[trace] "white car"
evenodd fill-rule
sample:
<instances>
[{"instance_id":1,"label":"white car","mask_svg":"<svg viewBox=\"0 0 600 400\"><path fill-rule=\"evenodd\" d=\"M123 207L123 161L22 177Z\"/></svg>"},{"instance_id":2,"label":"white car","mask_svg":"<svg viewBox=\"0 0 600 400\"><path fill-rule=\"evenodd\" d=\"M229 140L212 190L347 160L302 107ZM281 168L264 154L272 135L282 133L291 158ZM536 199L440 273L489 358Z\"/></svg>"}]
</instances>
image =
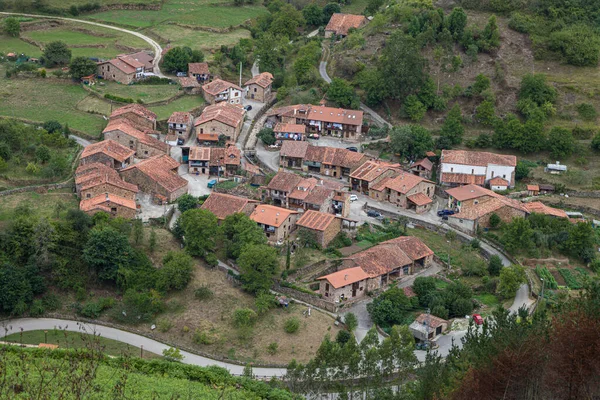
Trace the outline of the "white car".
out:
<instances>
[{"instance_id":1,"label":"white car","mask_svg":"<svg viewBox=\"0 0 600 400\"><path fill-rule=\"evenodd\" d=\"M353 202L358 200L358 196L354 194L351 194L350 197L350 201Z\"/></svg>"}]
</instances>

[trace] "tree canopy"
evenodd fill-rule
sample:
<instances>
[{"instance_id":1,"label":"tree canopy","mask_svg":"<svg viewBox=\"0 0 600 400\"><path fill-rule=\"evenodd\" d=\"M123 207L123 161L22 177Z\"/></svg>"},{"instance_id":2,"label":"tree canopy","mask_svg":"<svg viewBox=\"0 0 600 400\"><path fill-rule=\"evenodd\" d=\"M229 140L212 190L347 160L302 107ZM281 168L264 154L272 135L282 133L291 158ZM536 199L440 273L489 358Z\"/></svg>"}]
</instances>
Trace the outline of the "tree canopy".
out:
<instances>
[{"instance_id":1,"label":"tree canopy","mask_svg":"<svg viewBox=\"0 0 600 400\"><path fill-rule=\"evenodd\" d=\"M47 67L63 66L69 64L71 60L72 53L65 43L61 41L55 41L48 43L43 52L43 62Z\"/></svg>"},{"instance_id":2,"label":"tree canopy","mask_svg":"<svg viewBox=\"0 0 600 400\"><path fill-rule=\"evenodd\" d=\"M427 151L433 150L433 141L430 132L424 127L417 125L405 125L401 126L395 127L390 131L390 140L393 151L410 160L416 160L423 157Z\"/></svg>"}]
</instances>

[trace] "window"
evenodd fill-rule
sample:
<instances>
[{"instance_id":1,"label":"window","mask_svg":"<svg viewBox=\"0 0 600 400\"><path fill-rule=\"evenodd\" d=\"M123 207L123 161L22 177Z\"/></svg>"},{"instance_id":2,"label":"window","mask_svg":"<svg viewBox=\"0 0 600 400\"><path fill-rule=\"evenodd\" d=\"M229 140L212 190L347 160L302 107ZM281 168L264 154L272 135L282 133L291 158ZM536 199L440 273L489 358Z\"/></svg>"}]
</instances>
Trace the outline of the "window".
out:
<instances>
[{"instance_id":1,"label":"window","mask_svg":"<svg viewBox=\"0 0 600 400\"><path fill-rule=\"evenodd\" d=\"M148 155L148 151L147 150L143 152L145 153L143 154Z\"/></svg>"},{"instance_id":2,"label":"window","mask_svg":"<svg viewBox=\"0 0 600 400\"><path fill-rule=\"evenodd\" d=\"M463 219L459 219L459 222L462 223L463 223Z\"/></svg>"},{"instance_id":3,"label":"window","mask_svg":"<svg viewBox=\"0 0 600 400\"><path fill-rule=\"evenodd\" d=\"M200 131L201 134L205 133L204 132L203 128L201 128Z\"/></svg>"},{"instance_id":4,"label":"window","mask_svg":"<svg viewBox=\"0 0 600 400\"><path fill-rule=\"evenodd\" d=\"M453 167L451 167L450 172L453 172Z\"/></svg>"},{"instance_id":5,"label":"window","mask_svg":"<svg viewBox=\"0 0 600 400\"><path fill-rule=\"evenodd\" d=\"M91 196L90 192L89 194L88 192L86 195L86 198L90 198Z\"/></svg>"},{"instance_id":6,"label":"window","mask_svg":"<svg viewBox=\"0 0 600 400\"><path fill-rule=\"evenodd\" d=\"M116 207L112 207L111 210L112 213L116 213L117 212L117 208Z\"/></svg>"},{"instance_id":7,"label":"window","mask_svg":"<svg viewBox=\"0 0 600 400\"><path fill-rule=\"evenodd\" d=\"M474 173L474 169L472 169L471 172L472 176Z\"/></svg>"},{"instance_id":8,"label":"window","mask_svg":"<svg viewBox=\"0 0 600 400\"><path fill-rule=\"evenodd\" d=\"M254 92L256 93L257 92L257 88L254 88Z\"/></svg>"},{"instance_id":9,"label":"window","mask_svg":"<svg viewBox=\"0 0 600 400\"><path fill-rule=\"evenodd\" d=\"M503 178L506 179L506 175L503 175Z\"/></svg>"},{"instance_id":10,"label":"window","mask_svg":"<svg viewBox=\"0 0 600 400\"><path fill-rule=\"evenodd\" d=\"M408 275L409 273L409 266L404 266L403 269L403 273L404 275Z\"/></svg>"},{"instance_id":11,"label":"window","mask_svg":"<svg viewBox=\"0 0 600 400\"><path fill-rule=\"evenodd\" d=\"M474 200L474 204L476 205L480 203L479 202L478 200Z\"/></svg>"}]
</instances>

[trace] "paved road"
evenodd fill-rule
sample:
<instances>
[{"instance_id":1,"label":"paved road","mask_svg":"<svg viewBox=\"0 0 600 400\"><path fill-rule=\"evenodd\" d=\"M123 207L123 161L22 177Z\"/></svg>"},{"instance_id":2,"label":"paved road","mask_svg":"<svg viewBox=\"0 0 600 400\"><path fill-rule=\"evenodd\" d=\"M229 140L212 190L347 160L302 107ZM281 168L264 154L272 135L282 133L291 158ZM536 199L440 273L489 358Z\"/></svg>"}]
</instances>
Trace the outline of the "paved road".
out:
<instances>
[{"instance_id":1,"label":"paved road","mask_svg":"<svg viewBox=\"0 0 600 400\"><path fill-rule=\"evenodd\" d=\"M253 64L251 68L251 72L253 77L258 76L260 72L259 69L259 65L257 59Z\"/></svg>"},{"instance_id":2,"label":"paved road","mask_svg":"<svg viewBox=\"0 0 600 400\"><path fill-rule=\"evenodd\" d=\"M138 347L143 346L144 350L157 354L162 354L163 350L168 349L170 346L143 336L96 324L84 324L76 321L47 318L23 318L13 320L3 321L2 328L7 327L11 328L7 331L1 329L1 335L16 333L22 329L24 331L60 329L76 332L95 333L105 338L116 340ZM203 366L217 366L225 368L235 375L242 375L244 366L218 361L205 357L183 351L180 352L184 357L182 363ZM265 368L257 367L253 369L253 373L259 377L265 377L282 376L287 371L283 368Z\"/></svg>"},{"instance_id":3,"label":"paved road","mask_svg":"<svg viewBox=\"0 0 600 400\"><path fill-rule=\"evenodd\" d=\"M275 172L279 170L279 151L268 151L265 147L263 143L259 140L256 144L255 148L256 152L256 156L271 170Z\"/></svg>"},{"instance_id":4,"label":"paved road","mask_svg":"<svg viewBox=\"0 0 600 400\"><path fill-rule=\"evenodd\" d=\"M523 306L527 308L531 307L535 300L530 299L529 294L529 288L527 284L523 284L518 290L516 296L512 305L509 309L510 313L515 313Z\"/></svg>"},{"instance_id":5,"label":"paved road","mask_svg":"<svg viewBox=\"0 0 600 400\"><path fill-rule=\"evenodd\" d=\"M164 77L160 70L159 64L162 56L162 47L155 41L149 37L137 32L123 28L116 27L111 25L104 24L85 20L61 17L44 15L19 13L0 12L0 15L13 15L37 18L43 18L59 20L63 20L92 25L124 32L135 36L147 42L152 48L154 52L154 74L160 77Z\"/></svg>"},{"instance_id":6,"label":"paved road","mask_svg":"<svg viewBox=\"0 0 600 400\"><path fill-rule=\"evenodd\" d=\"M307 38L310 38L315 36L319 33L319 29L317 29L307 34Z\"/></svg>"},{"instance_id":7,"label":"paved road","mask_svg":"<svg viewBox=\"0 0 600 400\"><path fill-rule=\"evenodd\" d=\"M68 135L70 136L68 137L73 139L79 144L83 147L86 147L92 144L90 141L75 135Z\"/></svg>"}]
</instances>

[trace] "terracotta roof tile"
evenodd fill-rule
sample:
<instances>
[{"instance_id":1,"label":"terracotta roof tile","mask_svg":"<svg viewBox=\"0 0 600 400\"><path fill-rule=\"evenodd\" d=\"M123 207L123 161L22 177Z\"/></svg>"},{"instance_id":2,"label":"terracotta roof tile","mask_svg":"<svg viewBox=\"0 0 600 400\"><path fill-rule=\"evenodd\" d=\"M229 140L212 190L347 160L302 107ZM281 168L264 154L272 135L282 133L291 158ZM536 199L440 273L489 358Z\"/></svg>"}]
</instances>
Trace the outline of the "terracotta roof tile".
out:
<instances>
[{"instance_id":1,"label":"terracotta roof tile","mask_svg":"<svg viewBox=\"0 0 600 400\"><path fill-rule=\"evenodd\" d=\"M219 134L205 133L201 134L197 134L197 141L201 141L199 142L205 141L214 142L218 142L219 138Z\"/></svg>"},{"instance_id":2,"label":"terracotta roof tile","mask_svg":"<svg viewBox=\"0 0 600 400\"><path fill-rule=\"evenodd\" d=\"M307 198L312 190L314 189L318 181L314 178L302 178L292 190L289 194L288 198L303 200Z\"/></svg>"},{"instance_id":3,"label":"terracotta roof tile","mask_svg":"<svg viewBox=\"0 0 600 400\"><path fill-rule=\"evenodd\" d=\"M188 73L197 74L202 74L206 75L210 74L208 65L205 61L200 63L189 63L188 66Z\"/></svg>"},{"instance_id":4,"label":"terracotta roof tile","mask_svg":"<svg viewBox=\"0 0 600 400\"><path fill-rule=\"evenodd\" d=\"M309 193L303 201L308 204L317 205L321 206L326 202L328 198L333 197L334 191L330 189L320 186L315 186Z\"/></svg>"},{"instance_id":5,"label":"terracotta roof tile","mask_svg":"<svg viewBox=\"0 0 600 400\"><path fill-rule=\"evenodd\" d=\"M348 31L352 28L358 29L369 21L364 16L360 15L347 14L339 13L335 13L331 16L330 20L325 29L325 31L333 31L337 35L348 35Z\"/></svg>"},{"instance_id":6,"label":"terracotta roof tile","mask_svg":"<svg viewBox=\"0 0 600 400\"><path fill-rule=\"evenodd\" d=\"M447 193L460 201L469 200L485 196L492 197L488 200L468 207L462 207L459 213L449 216L449 218L454 218L471 220L475 220L490 213L498 210L505 206L513 208L524 212L528 212L526 208L519 202L496 193L488 189L475 185L468 185L462 187L446 190Z\"/></svg>"},{"instance_id":7,"label":"terracotta roof tile","mask_svg":"<svg viewBox=\"0 0 600 400\"><path fill-rule=\"evenodd\" d=\"M485 185L485 175L477 175L454 173L442 173L441 182L445 183L468 184Z\"/></svg>"},{"instance_id":8,"label":"terracotta roof tile","mask_svg":"<svg viewBox=\"0 0 600 400\"><path fill-rule=\"evenodd\" d=\"M141 142L149 146L165 152L166 153L169 148L168 144L160 141L151 136L140 131L132 126L131 124L124 120L118 120L116 121L110 121L109 123L103 131L104 134L108 132L119 131L127 135L135 138Z\"/></svg>"},{"instance_id":9,"label":"terracotta roof tile","mask_svg":"<svg viewBox=\"0 0 600 400\"><path fill-rule=\"evenodd\" d=\"M249 80L243 85L246 86L253 84L256 84L261 87L266 88L272 84L273 80L273 76L271 73L267 72L263 72L255 76Z\"/></svg>"},{"instance_id":10,"label":"terracotta roof tile","mask_svg":"<svg viewBox=\"0 0 600 400\"><path fill-rule=\"evenodd\" d=\"M153 55L149 54L148 53L144 51L140 51L140 52L133 53L128 55L127 56L143 64L145 69L153 69L153 63L154 59Z\"/></svg>"},{"instance_id":11,"label":"terracotta roof tile","mask_svg":"<svg viewBox=\"0 0 600 400\"><path fill-rule=\"evenodd\" d=\"M298 158L305 158L307 151L309 147L309 143L304 141L285 140L282 144L280 151L280 156Z\"/></svg>"},{"instance_id":12,"label":"terracotta roof tile","mask_svg":"<svg viewBox=\"0 0 600 400\"><path fill-rule=\"evenodd\" d=\"M381 243L381 245L391 245L396 246L402 250L405 253L414 261L421 259L421 258L433 255L434 253L422 240L416 237L410 236L404 236L396 238Z\"/></svg>"},{"instance_id":13,"label":"terracotta roof tile","mask_svg":"<svg viewBox=\"0 0 600 400\"><path fill-rule=\"evenodd\" d=\"M179 167L179 163L168 155L161 155L149 158L138 163L121 170L122 172L137 168L140 171L150 179L154 181L169 192L172 192L182 187L187 186L188 181L183 178L173 171Z\"/></svg>"},{"instance_id":14,"label":"terracotta roof tile","mask_svg":"<svg viewBox=\"0 0 600 400\"><path fill-rule=\"evenodd\" d=\"M495 177L489 180L489 184L495 186L508 186L509 184L509 182L507 180L500 177Z\"/></svg>"},{"instance_id":15,"label":"terracotta roof tile","mask_svg":"<svg viewBox=\"0 0 600 400\"><path fill-rule=\"evenodd\" d=\"M313 230L324 231L337 219L334 215L311 210L307 210L302 216L296 223L299 226Z\"/></svg>"},{"instance_id":16,"label":"terracotta roof tile","mask_svg":"<svg viewBox=\"0 0 600 400\"><path fill-rule=\"evenodd\" d=\"M205 209L211 212L220 220L226 219L224 218L235 213L243 212L245 207L250 203L257 203L256 201L241 197L234 196L227 194L212 192L200 208Z\"/></svg>"},{"instance_id":17,"label":"terracotta roof tile","mask_svg":"<svg viewBox=\"0 0 600 400\"><path fill-rule=\"evenodd\" d=\"M338 271L328 275L317 278L319 280L325 279L336 289L370 278L360 267L355 267Z\"/></svg>"},{"instance_id":18,"label":"terracotta roof tile","mask_svg":"<svg viewBox=\"0 0 600 400\"><path fill-rule=\"evenodd\" d=\"M364 180L370 182L377 178L390 169L399 172L401 167L397 164L393 164L377 161L367 161L356 169L355 171L351 173L350 177L356 179Z\"/></svg>"},{"instance_id":19,"label":"terracotta roof tile","mask_svg":"<svg viewBox=\"0 0 600 400\"><path fill-rule=\"evenodd\" d=\"M119 108L115 110L111 113L110 118L112 118L131 112L136 114L142 117L152 121L156 121L157 117L155 113L144 107L138 104L130 104Z\"/></svg>"},{"instance_id":20,"label":"terracotta roof tile","mask_svg":"<svg viewBox=\"0 0 600 400\"><path fill-rule=\"evenodd\" d=\"M478 185L469 184L471 185L467 185L449 189L445 192L459 201L464 201L477 198L484 196L490 196L494 197L498 195L494 192Z\"/></svg>"},{"instance_id":21,"label":"terracotta roof tile","mask_svg":"<svg viewBox=\"0 0 600 400\"><path fill-rule=\"evenodd\" d=\"M304 134L306 131L306 126L302 124L279 123L278 123L277 123L273 129L274 133L299 133Z\"/></svg>"},{"instance_id":22,"label":"terracotta roof tile","mask_svg":"<svg viewBox=\"0 0 600 400\"><path fill-rule=\"evenodd\" d=\"M85 158L91 156L95 154L102 153L120 162L123 162L129 158L134 155L135 151L128 148L112 140L103 140L105 141L98 142L85 147L81 155L81 158Z\"/></svg>"},{"instance_id":23,"label":"terracotta roof tile","mask_svg":"<svg viewBox=\"0 0 600 400\"><path fill-rule=\"evenodd\" d=\"M445 320L430 314L421 314L414 320L420 324L424 324L427 323L430 327L434 329L443 325L444 324L448 325L448 321Z\"/></svg>"},{"instance_id":24,"label":"terracotta roof tile","mask_svg":"<svg viewBox=\"0 0 600 400\"><path fill-rule=\"evenodd\" d=\"M179 79L180 85L184 88L198 88L203 86L198 82L196 78L192 77L180 77Z\"/></svg>"},{"instance_id":25,"label":"terracotta roof tile","mask_svg":"<svg viewBox=\"0 0 600 400\"><path fill-rule=\"evenodd\" d=\"M241 165L241 152L234 144L226 148L209 148L210 152L210 165L216 165L220 162L224 162L225 165Z\"/></svg>"},{"instance_id":26,"label":"terracotta roof tile","mask_svg":"<svg viewBox=\"0 0 600 400\"><path fill-rule=\"evenodd\" d=\"M211 148L207 147L191 147L190 150L189 156L189 160L208 161L210 160Z\"/></svg>"},{"instance_id":27,"label":"terracotta roof tile","mask_svg":"<svg viewBox=\"0 0 600 400\"><path fill-rule=\"evenodd\" d=\"M562 218L569 218L564 210L559 209L548 206L541 202L532 202L522 204L529 213L535 213L548 215L557 217Z\"/></svg>"},{"instance_id":28,"label":"terracotta roof tile","mask_svg":"<svg viewBox=\"0 0 600 400\"><path fill-rule=\"evenodd\" d=\"M425 170L430 171L431 171L433 167L433 164L428 158L424 158L414 163L411 167L411 168L419 166L423 167Z\"/></svg>"},{"instance_id":29,"label":"terracotta roof tile","mask_svg":"<svg viewBox=\"0 0 600 400\"><path fill-rule=\"evenodd\" d=\"M135 201L130 199L126 199L117 195L108 193L110 194L101 194L89 199L85 199L80 202L80 209L83 211L90 211L100 206L110 208L106 206L112 203L116 204L132 209L136 210L136 205Z\"/></svg>"},{"instance_id":30,"label":"terracotta roof tile","mask_svg":"<svg viewBox=\"0 0 600 400\"><path fill-rule=\"evenodd\" d=\"M486 152L481 152L461 150L442 150L440 162L445 163L482 166L488 166L489 164L509 166L516 166L517 160L516 156L512 155L505 155Z\"/></svg>"},{"instance_id":31,"label":"terracotta roof tile","mask_svg":"<svg viewBox=\"0 0 600 400\"><path fill-rule=\"evenodd\" d=\"M423 193L419 192L419 193L414 194L407 197L407 199L418 206L422 206L434 202L428 196Z\"/></svg>"},{"instance_id":32,"label":"terracotta roof tile","mask_svg":"<svg viewBox=\"0 0 600 400\"><path fill-rule=\"evenodd\" d=\"M196 126L200 125L213 120L216 120L232 127L236 128L244 119L245 111L241 106L230 104L226 102L222 102L218 104L206 107L200 117L197 118L194 124Z\"/></svg>"},{"instance_id":33,"label":"terracotta roof tile","mask_svg":"<svg viewBox=\"0 0 600 400\"><path fill-rule=\"evenodd\" d=\"M173 112L167 122L169 123L182 124L190 124L192 121L192 117L191 113L187 112L179 112L175 111L177 112Z\"/></svg>"},{"instance_id":34,"label":"terracotta roof tile","mask_svg":"<svg viewBox=\"0 0 600 400\"><path fill-rule=\"evenodd\" d=\"M268 189L281 191L289 193L295 188L302 179L299 175L290 172L280 171L273 177L267 186Z\"/></svg>"},{"instance_id":35,"label":"terracotta roof tile","mask_svg":"<svg viewBox=\"0 0 600 400\"><path fill-rule=\"evenodd\" d=\"M297 212L293 211L287 209L269 205L259 204L255 209L251 215L250 218L256 222L259 223L270 226L278 227L282 225L289 216L293 214L297 214Z\"/></svg>"},{"instance_id":36,"label":"terracotta roof tile","mask_svg":"<svg viewBox=\"0 0 600 400\"><path fill-rule=\"evenodd\" d=\"M405 194L416 186L420 183L425 182L434 183L419 176L399 170L394 170L396 175L383 180L373 187L374 190L381 191L384 187L399 193Z\"/></svg>"},{"instance_id":37,"label":"terracotta roof tile","mask_svg":"<svg viewBox=\"0 0 600 400\"><path fill-rule=\"evenodd\" d=\"M328 107L324 106L311 106L308 115L306 119L331 123L353 125L361 126L363 121L363 113L362 111Z\"/></svg>"},{"instance_id":38,"label":"terracotta roof tile","mask_svg":"<svg viewBox=\"0 0 600 400\"><path fill-rule=\"evenodd\" d=\"M540 189L539 185L535 185L531 184L533 185L527 185L527 190L530 191L539 191Z\"/></svg>"},{"instance_id":39,"label":"terracotta roof tile","mask_svg":"<svg viewBox=\"0 0 600 400\"><path fill-rule=\"evenodd\" d=\"M243 89L233 83L225 81L221 79L216 79L211 82L204 85L203 90L207 93L214 96L231 88L241 91Z\"/></svg>"}]
</instances>

